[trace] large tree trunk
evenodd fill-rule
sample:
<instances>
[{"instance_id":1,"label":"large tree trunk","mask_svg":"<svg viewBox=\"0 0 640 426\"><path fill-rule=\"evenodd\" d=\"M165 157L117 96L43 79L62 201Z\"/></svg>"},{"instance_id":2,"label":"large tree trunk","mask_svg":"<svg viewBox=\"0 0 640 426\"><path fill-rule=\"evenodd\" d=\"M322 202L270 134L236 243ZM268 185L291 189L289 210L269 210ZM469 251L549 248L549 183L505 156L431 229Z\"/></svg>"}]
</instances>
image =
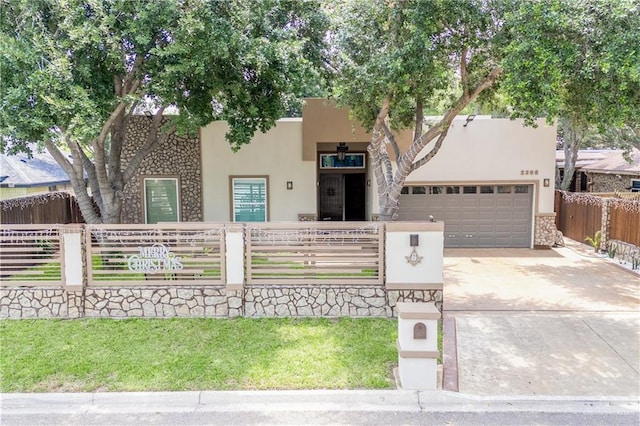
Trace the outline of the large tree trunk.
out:
<instances>
[{"instance_id":1,"label":"large tree trunk","mask_svg":"<svg viewBox=\"0 0 640 426\"><path fill-rule=\"evenodd\" d=\"M576 120L573 120L569 118L564 118L560 120L560 122L563 129L564 137L564 147L563 147L565 156L564 169L564 173L560 187L561 190L565 191L569 190L572 181L575 174L575 170L578 154L583 137L584 132Z\"/></svg>"}]
</instances>

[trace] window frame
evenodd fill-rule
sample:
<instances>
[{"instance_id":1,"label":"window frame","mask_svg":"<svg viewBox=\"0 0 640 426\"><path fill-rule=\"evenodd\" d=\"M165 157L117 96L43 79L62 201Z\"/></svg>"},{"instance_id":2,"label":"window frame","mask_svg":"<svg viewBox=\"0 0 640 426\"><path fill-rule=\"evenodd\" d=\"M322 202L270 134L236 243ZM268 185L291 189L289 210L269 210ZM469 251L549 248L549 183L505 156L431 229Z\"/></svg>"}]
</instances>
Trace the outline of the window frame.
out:
<instances>
[{"instance_id":1,"label":"window frame","mask_svg":"<svg viewBox=\"0 0 640 426\"><path fill-rule=\"evenodd\" d=\"M265 222L254 222L258 223L270 222L270 196L269 175L229 175L229 187L230 209L230 218L231 222L237 223L236 218L236 207L234 198L234 182L237 180L257 180L259 179L264 180L265 190L265 200L264 204L265 212Z\"/></svg>"},{"instance_id":2,"label":"window frame","mask_svg":"<svg viewBox=\"0 0 640 426\"><path fill-rule=\"evenodd\" d=\"M180 177L176 175L145 175L141 176L142 208L142 214L144 218L144 223L149 224L148 218L147 193L146 189L147 187L147 181L154 180L170 180L175 182L176 198L176 211L177 213L176 222L182 222L182 214L181 207L182 209L181 196L181 184Z\"/></svg>"}]
</instances>

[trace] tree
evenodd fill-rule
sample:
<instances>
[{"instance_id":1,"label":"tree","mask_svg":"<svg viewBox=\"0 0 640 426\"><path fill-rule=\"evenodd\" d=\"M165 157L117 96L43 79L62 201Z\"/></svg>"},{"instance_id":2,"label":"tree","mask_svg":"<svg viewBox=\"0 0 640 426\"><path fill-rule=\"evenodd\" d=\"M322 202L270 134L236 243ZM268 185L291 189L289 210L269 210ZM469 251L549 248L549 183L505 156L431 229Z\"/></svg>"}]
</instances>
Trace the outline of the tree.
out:
<instances>
[{"instance_id":1,"label":"tree","mask_svg":"<svg viewBox=\"0 0 640 426\"><path fill-rule=\"evenodd\" d=\"M338 17L332 40L337 47L334 60L336 76L334 95L339 103L350 108L355 117L372 130L372 138L368 148L377 184L381 220L394 220L399 207L398 198L407 176L435 156L445 140L451 122L464 108L492 87L503 71L494 51L495 40L503 25L498 18L500 2L457 0L387 2L387 1L364 2L356 1L341 4L333 14ZM406 152L401 152L393 131L413 127L413 140ZM427 123L423 112L440 104L445 108L443 116L436 123ZM391 160L396 161L395 171Z\"/></svg>"},{"instance_id":2,"label":"tree","mask_svg":"<svg viewBox=\"0 0 640 426\"><path fill-rule=\"evenodd\" d=\"M509 106L512 118L522 118L531 126L537 117L546 117L551 121L560 117L578 121L595 119L603 127L637 120L639 103L638 78L640 71L638 56L638 10L632 0L553 0L538 2L523 0L508 2L497 0L362 1L354 0L335 7L336 24L332 33L336 81L333 94L339 103L350 108L355 117L371 130L372 138L368 148L378 188L380 214L381 220L392 220L397 216L399 195L408 174L429 162L442 147L453 118L472 104L492 98L499 87ZM413 128L413 140L406 152L401 152L394 138L394 130ZM424 111L441 105L442 118L432 123L425 122Z\"/></svg>"},{"instance_id":3,"label":"tree","mask_svg":"<svg viewBox=\"0 0 640 426\"><path fill-rule=\"evenodd\" d=\"M592 139L602 142L603 136L608 139L608 146L617 145L628 150L633 142L633 130L640 127L640 6L633 0L548 0L544 2L524 2L509 16L511 40L502 66L507 70L502 86L514 107L514 116L530 120L534 117L545 116L549 119L558 118L564 141L565 161L565 173L560 189L568 189L574 174L578 150Z\"/></svg>"},{"instance_id":4,"label":"tree","mask_svg":"<svg viewBox=\"0 0 640 426\"><path fill-rule=\"evenodd\" d=\"M2 149L11 152L28 151L28 142L37 141L45 145L69 176L86 221L90 223L117 223L120 219L123 189L142 160L172 132L188 134L216 119L226 119L230 126L227 138L235 151L248 142L256 131L267 131L285 111L298 109L300 94L311 80L318 81L327 19L315 1L237 0L225 2L209 0L116 1L98 0L51 0L47 1L3 0L0 27L0 74L3 94L0 106ZM135 155L123 167L122 152L128 120L141 111L149 115L149 131ZM166 108L178 108L179 115L165 116ZM94 212L91 196L100 211Z\"/></svg>"}]
</instances>

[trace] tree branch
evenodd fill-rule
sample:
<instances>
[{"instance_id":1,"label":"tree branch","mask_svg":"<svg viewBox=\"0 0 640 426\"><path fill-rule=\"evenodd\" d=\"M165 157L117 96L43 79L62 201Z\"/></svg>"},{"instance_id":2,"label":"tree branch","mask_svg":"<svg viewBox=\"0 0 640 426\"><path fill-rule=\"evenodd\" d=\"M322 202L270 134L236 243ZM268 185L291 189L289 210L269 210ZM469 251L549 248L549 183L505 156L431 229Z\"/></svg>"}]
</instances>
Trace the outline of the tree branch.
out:
<instances>
[{"instance_id":1,"label":"tree branch","mask_svg":"<svg viewBox=\"0 0 640 426\"><path fill-rule=\"evenodd\" d=\"M392 147L396 160L397 161L401 155L400 150L394 135L389 128L386 122L383 122L382 126L385 134L385 136L388 142Z\"/></svg>"},{"instance_id":2,"label":"tree branch","mask_svg":"<svg viewBox=\"0 0 640 426\"><path fill-rule=\"evenodd\" d=\"M468 48L464 47L461 53L460 64L461 83L462 87L463 96L469 96L468 76L467 61Z\"/></svg>"},{"instance_id":3,"label":"tree branch","mask_svg":"<svg viewBox=\"0 0 640 426\"><path fill-rule=\"evenodd\" d=\"M45 145L48 151L68 175L84 219L88 223L100 223L100 218L93 208L93 203L85 185L82 171L83 169L81 165L82 161L78 155L73 145L67 142L74 158L74 163L78 160L79 168L76 164L72 164L68 159L50 139L44 139Z\"/></svg>"},{"instance_id":4,"label":"tree branch","mask_svg":"<svg viewBox=\"0 0 640 426\"><path fill-rule=\"evenodd\" d=\"M135 171L141 163L157 145L162 143L169 135L175 131L175 127L172 126L164 132L160 132L163 118L163 113L166 107L162 106L153 117L149 132L145 141L128 164L126 169L123 174L124 182L128 182L134 175Z\"/></svg>"},{"instance_id":5,"label":"tree branch","mask_svg":"<svg viewBox=\"0 0 640 426\"><path fill-rule=\"evenodd\" d=\"M422 135L424 120L423 101L419 96L416 101L415 118L414 131L414 135L413 140L416 140Z\"/></svg>"}]
</instances>

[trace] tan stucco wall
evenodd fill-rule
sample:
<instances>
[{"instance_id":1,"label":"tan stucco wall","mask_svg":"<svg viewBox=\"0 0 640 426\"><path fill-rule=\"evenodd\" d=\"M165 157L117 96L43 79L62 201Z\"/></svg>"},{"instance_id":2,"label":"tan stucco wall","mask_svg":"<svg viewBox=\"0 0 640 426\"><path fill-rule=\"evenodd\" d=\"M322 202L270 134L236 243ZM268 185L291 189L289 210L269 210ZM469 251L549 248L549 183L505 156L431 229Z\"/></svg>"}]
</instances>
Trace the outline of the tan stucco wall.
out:
<instances>
[{"instance_id":1,"label":"tan stucco wall","mask_svg":"<svg viewBox=\"0 0 640 426\"><path fill-rule=\"evenodd\" d=\"M339 142L344 142L348 144L356 142L364 142L368 143L371 139L371 134L360 125L360 123L350 118L348 109L338 108L334 102L326 99L314 98L305 99L303 110L303 159L307 161L314 161L316 153L316 144L329 143L333 145ZM407 130L397 134L395 138L403 151L408 147L411 141L411 131Z\"/></svg>"},{"instance_id":2,"label":"tan stucco wall","mask_svg":"<svg viewBox=\"0 0 640 426\"><path fill-rule=\"evenodd\" d=\"M224 136L229 127L223 122L214 122L201 129L203 197L203 221L231 221L229 176L269 176L268 198L269 220L274 221L297 221L299 213L316 213L316 161L302 161L302 119L280 119L274 128L265 133L256 133L251 144L243 146L237 153L233 153ZM293 181L293 190L286 190L286 181Z\"/></svg>"},{"instance_id":3,"label":"tan stucco wall","mask_svg":"<svg viewBox=\"0 0 640 426\"><path fill-rule=\"evenodd\" d=\"M430 162L407 177L407 183L461 183L465 182L484 183L526 183L535 185L534 210L538 213L552 213L554 209L554 190L556 127L545 124L543 120L539 120L537 128L523 126L522 120L477 118L464 127L465 117L458 117L453 123L440 151ZM544 188L543 183L544 178L549 178L550 185Z\"/></svg>"}]
</instances>

